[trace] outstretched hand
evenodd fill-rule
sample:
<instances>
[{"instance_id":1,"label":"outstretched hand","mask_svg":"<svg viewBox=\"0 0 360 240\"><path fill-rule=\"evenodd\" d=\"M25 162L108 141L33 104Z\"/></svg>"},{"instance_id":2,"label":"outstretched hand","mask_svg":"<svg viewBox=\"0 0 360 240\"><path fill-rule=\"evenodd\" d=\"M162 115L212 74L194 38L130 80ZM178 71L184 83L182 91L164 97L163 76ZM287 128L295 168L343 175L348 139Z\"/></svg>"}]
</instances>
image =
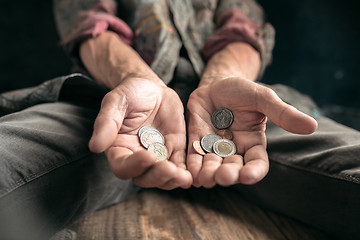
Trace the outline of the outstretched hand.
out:
<instances>
[{"instance_id":1,"label":"outstretched hand","mask_svg":"<svg viewBox=\"0 0 360 240\"><path fill-rule=\"evenodd\" d=\"M188 104L188 137L189 141L188 145L187 166L192 175L195 186L203 186L209 188L217 184L227 186L238 183L249 184L253 184L259 181L267 174L269 167L268 156L266 150L266 138L265 133L267 117L280 127L290 132L300 134L309 134L315 131L317 127L317 121L280 100L274 91L266 87L245 79L235 77L224 79L215 79L208 84L200 87L191 94ZM223 107L230 109L233 113L234 117L234 121L229 128L233 134L233 141L237 148L236 154L223 159L213 153L203 156L197 153L192 146L193 141L199 140L206 135L216 131L211 121L211 116L215 110Z\"/></svg>"},{"instance_id":2,"label":"outstretched hand","mask_svg":"<svg viewBox=\"0 0 360 240\"><path fill-rule=\"evenodd\" d=\"M156 187L164 189L172 189L178 187L186 188L191 186L192 182L191 174L186 170L185 161L186 155L185 151L186 147L186 130L182 103L176 93L165 85L161 80L157 81L139 78L127 78L119 85L107 94L103 99L100 111L95 121L93 134L89 144L90 149L94 152L105 152L112 170L116 176L122 179L133 179L134 183L142 187ZM169 161L156 162L156 155L148 151L142 146L138 137L138 131L143 126L153 126L161 132L165 139L165 145L167 146L169 154Z\"/></svg>"}]
</instances>

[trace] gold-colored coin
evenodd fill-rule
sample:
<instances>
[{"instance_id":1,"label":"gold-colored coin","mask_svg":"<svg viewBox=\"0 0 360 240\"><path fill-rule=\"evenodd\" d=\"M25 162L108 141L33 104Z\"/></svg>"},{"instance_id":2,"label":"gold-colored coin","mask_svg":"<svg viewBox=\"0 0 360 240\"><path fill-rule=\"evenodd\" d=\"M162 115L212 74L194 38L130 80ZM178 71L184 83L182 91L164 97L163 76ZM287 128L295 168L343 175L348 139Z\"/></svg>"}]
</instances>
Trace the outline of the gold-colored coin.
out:
<instances>
[{"instance_id":1,"label":"gold-colored coin","mask_svg":"<svg viewBox=\"0 0 360 240\"><path fill-rule=\"evenodd\" d=\"M236 148L235 144L231 141L227 139L221 139L214 143L213 149L214 147L214 152L219 156L224 158L235 154L236 152Z\"/></svg>"}]
</instances>

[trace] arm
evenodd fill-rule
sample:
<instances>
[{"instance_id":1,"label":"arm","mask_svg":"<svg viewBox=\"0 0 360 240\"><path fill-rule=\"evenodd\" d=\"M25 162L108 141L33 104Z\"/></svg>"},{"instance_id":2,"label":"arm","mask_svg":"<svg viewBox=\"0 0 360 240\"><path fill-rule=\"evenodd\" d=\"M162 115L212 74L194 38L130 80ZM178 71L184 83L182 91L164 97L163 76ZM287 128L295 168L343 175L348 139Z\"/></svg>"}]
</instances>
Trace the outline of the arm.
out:
<instances>
[{"instance_id":1,"label":"arm","mask_svg":"<svg viewBox=\"0 0 360 240\"><path fill-rule=\"evenodd\" d=\"M247 43L241 42L232 42L213 55L209 60L202 77L198 88L192 94L188 103L188 133L189 141L187 162L188 168L193 176L195 186L212 187L217 184L227 186L238 183L253 184L259 181L267 174L269 167L268 156L266 150L266 138L265 133L267 117L279 126L288 131L300 134L310 134L316 130L317 124L315 120L281 101L272 90L255 82L260 71L261 61L259 52ZM234 113L234 121L230 128L234 136L233 140L237 148L236 154L223 159L215 154L207 154L203 156L196 153L192 147L192 142L200 139L205 135L216 131L211 122L211 116L214 111L224 106Z\"/></svg>"},{"instance_id":2,"label":"arm","mask_svg":"<svg viewBox=\"0 0 360 240\"><path fill-rule=\"evenodd\" d=\"M117 16L117 4L115 0L53 0L55 20L60 39L60 43L64 48L76 65L82 67L81 60L79 56L79 45L86 40L90 38L93 38L108 30L117 34L125 44L132 45L133 35L132 31L126 23ZM124 11L128 11L132 8L130 7L121 6L121 8L125 8Z\"/></svg>"},{"instance_id":3,"label":"arm","mask_svg":"<svg viewBox=\"0 0 360 240\"><path fill-rule=\"evenodd\" d=\"M192 93L188 103L188 133L189 141L187 161L187 166L193 177L195 186L212 187L217 184L227 186L238 183L253 184L264 178L269 168L268 156L266 150L266 139L265 132L267 118L270 118L273 122L287 131L299 134L309 134L315 131L317 124L314 119L300 112L291 106L281 101L271 89L253 82L259 71L259 57L246 45L239 43L232 43L212 57L205 71L199 87ZM211 116L214 111L222 106L232 110L235 120L229 128L233 134L233 141L236 146L236 154L223 159L213 153L203 156L196 153L192 146L192 142L200 139L207 134L217 132L211 122Z\"/></svg>"},{"instance_id":4,"label":"arm","mask_svg":"<svg viewBox=\"0 0 360 240\"><path fill-rule=\"evenodd\" d=\"M80 56L83 63L91 75L102 85L112 90L128 77L139 77L137 78L145 77L150 80L155 82L160 85L165 86L165 85L142 59L137 52L134 51L129 45L125 43L113 32L104 32L99 37L90 39L83 43L80 48Z\"/></svg>"},{"instance_id":5,"label":"arm","mask_svg":"<svg viewBox=\"0 0 360 240\"><path fill-rule=\"evenodd\" d=\"M261 78L266 67L271 63L272 55L272 50L274 46L275 36L275 31L271 25L265 21L264 12L260 5L254 0L221 0L218 4L215 16L216 30L207 40L203 47L202 52L205 59L214 61L213 55L219 52L233 43L243 43L249 47L251 47L259 53L250 53L250 55L259 55L260 59L260 69L257 78ZM244 61L253 59L238 59L239 55L246 56L249 52L242 48L235 49L232 45L230 51L234 58L234 60L245 60L240 62L244 65ZM253 66L250 63L249 66Z\"/></svg>"},{"instance_id":6,"label":"arm","mask_svg":"<svg viewBox=\"0 0 360 240\"><path fill-rule=\"evenodd\" d=\"M116 12L118 8L115 0L54 0L55 16L62 44L77 66L85 68L96 80L100 84L111 90L103 99L99 114L95 120L93 134L89 142L90 150L97 153L105 151L110 166L115 175L122 179L133 179L135 183L143 187L157 187L165 189L190 186L192 181L190 173L186 170L185 165L186 134L182 104L176 93L167 87L131 47L133 35L132 31L123 20L119 18ZM141 146L137 134L140 128L145 125L155 126L164 136L169 153L169 161L155 163L156 157ZM132 1L125 3L120 10L126 15L132 7ZM171 117L168 116L171 110Z\"/></svg>"},{"instance_id":7,"label":"arm","mask_svg":"<svg viewBox=\"0 0 360 240\"><path fill-rule=\"evenodd\" d=\"M185 128L182 104L176 93L165 85L133 49L122 41L117 34L110 32L105 32L96 37L89 39L80 45L80 56L86 68L100 84L105 86L111 90L103 99L100 111L95 121L93 134L89 144L90 149L95 152L105 152L111 168L115 175L122 179L133 179L136 184L143 187L158 187L164 189L170 189L178 187L189 187L192 182L191 174L185 169L186 132ZM158 129L164 136L166 145L169 151L169 161L155 162L155 155L145 150L139 142L137 134L140 128L146 125L151 125Z\"/></svg>"},{"instance_id":8,"label":"arm","mask_svg":"<svg viewBox=\"0 0 360 240\"><path fill-rule=\"evenodd\" d=\"M198 88L192 93L188 102L188 134L189 140L187 162L187 166L193 177L195 186L212 187L217 184L226 186L239 183L248 184L253 184L259 181L267 174L269 166L266 148L266 138L265 133L267 117L276 124L288 131L301 134L309 134L316 130L317 124L315 120L281 101L272 90L254 82L262 73L271 60L271 51L273 47L274 32L270 24L265 23L262 9L253 0L221 0L219 4L216 16L217 31L206 41L203 50L203 54L208 61ZM214 111L222 106L232 110L234 117L234 121L230 128L234 136L233 140L236 146L236 154L223 159L214 154L199 155L192 147L192 142L200 139L205 135L216 131L211 122L211 116Z\"/></svg>"},{"instance_id":9,"label":"arm","mask_svg":"<svg viewBox=\"0 0 360 240\"><path fill-rule=\"evenodd\" d=\"M250 45L246 43L242 42L235 42L228 45L222 50L213 55L208 62L199 85L200 86L208 84L213 80L217 78L234 76L248 79L254 82L257 78L260 70L261 65L261 61L259 52Z\"/></svg>"}]
</instances>

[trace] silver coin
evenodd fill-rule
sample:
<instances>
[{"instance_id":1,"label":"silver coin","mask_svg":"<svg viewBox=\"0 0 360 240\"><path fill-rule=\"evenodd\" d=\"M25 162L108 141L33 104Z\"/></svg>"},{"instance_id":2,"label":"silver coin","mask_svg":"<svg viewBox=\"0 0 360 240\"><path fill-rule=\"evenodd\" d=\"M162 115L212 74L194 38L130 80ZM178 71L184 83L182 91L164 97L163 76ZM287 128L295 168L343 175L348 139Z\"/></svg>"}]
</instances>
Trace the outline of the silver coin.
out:
<instances>
[{"instance_id":1,"label":"silver coin","mask_svg":"<svg viewBox=\"0 0 360 240\"><path fill-rule=\"evenodd\" d=\"M232 111L226 108L222 108L218 109L212 114L211 119L213 126L218 129L224 129L230 127L233 122L234 119Z\"/></svg>"},{"instance_id":2,"label":"silver coin","mask_svg":"<svg viewBox=\"0 0 360 240\"><path fill-rule=\"evenodd\" d=\"M225 139L221 139L217 141L216 141L213 146L214 152L219 156L223 157L223 158L227 157L236 153L236 148L235 144L231 140Z\"/></svg>"},{"instance_id":3,"label":"silver coin","mask_svg":"<svg viewBox=\"0 0 360 240\"><path fill-rule=\"evenodd\" d=\"M156 130L146 130L144 131L143 131L140 137L140 141L142 145L146 148L148 148L150 144L157 142L160 143L164 144L165 142L163 135L158 131Z\"/></svg>"},{"instance_id":4,"label":"silver coin","mask_svg":"<svg viewBox=\"0 0 360 240\"><path fill-rule=\"evenodd\" d=\"M222 139L221 136L214 134L207 134L202 138L200 144L201 142L201 147L208 153L214 153L213 148L213 144L217 141L221 139Z\"/></svg>"},{"instance_id":5,"label":"silver coin","mask_svg":"<svg viewBox=\"0 0 360 240\"><path fill-rule=\"evenodd\" d=\"M144 126L142 127L141 127L138 133L138 136L141 137L142 133L147 130L151 130L160 132L155 128L151 126Z\"/></svg>"},{"instance_id":6,"label":"silver coin","mask_svg":"<svg viewBox=\"0 0 360 240\"><path fill-rule=\"evenodd\" d=\"M157 157L157 161L162 161L167 160L168 156L168 152L167 148L164 144L157 142L153 142L155 143L150 144L148 148L148 151L155 153L156 157Z\"/></svg>"}]
</instances>

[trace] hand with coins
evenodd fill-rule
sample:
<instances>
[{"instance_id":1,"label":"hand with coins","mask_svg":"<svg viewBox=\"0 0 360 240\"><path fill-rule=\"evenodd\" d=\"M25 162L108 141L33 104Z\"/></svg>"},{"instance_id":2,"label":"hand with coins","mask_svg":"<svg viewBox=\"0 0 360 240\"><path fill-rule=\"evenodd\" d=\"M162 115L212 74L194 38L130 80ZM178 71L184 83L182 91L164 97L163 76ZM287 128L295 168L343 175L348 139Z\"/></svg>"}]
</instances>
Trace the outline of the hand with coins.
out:
<instances>
[{"instance_id":1,"label":"hand with coins","mask_svg":"<svg viewBox=\"0 0 360 240\"><path fill-rule=\"evenodd\" d=\"M264 178L269 169L269 162L266 147L266 137L265 133L267 117L282 128L290 132L300 134L310 134L316 130L317 124L315 120L280 100L274 91L264 86L254 82L260 68L260 59L258 54L252 47L242 43L234 43L229 45L210 59L199 86L191 95L188 102L188 145L187 166L193 177L194 185L210 188L217 184L227 186L239 183L246 184L254 184Z\"/></svg>"},{"instance_id":2,"label":"hand with coins","mask_svg":"<svg viewBox=\"0 0 360 240\"><path fill-rule=\"evenodd\" d=\"M95 121L93 134L88 146L95 153L105 152L110 166L115 175L121 179L133 179L134 183L142 187L156 187L164 189L171 189L179 187L188 188L192 183L192 177L185 165L186 133L183 106L176 92L166 86L137 54L130 47L123 43L113 33L105 33L95 39L91 39L82 46L81 53L85 65L97 81L111 90L103 99L99 113ZM104 52L115 55L109 56L103 56ZM102 47L111 49L110 52ZM108 62L110 57L112 61Z\"/></svg>"}]
</instances>

